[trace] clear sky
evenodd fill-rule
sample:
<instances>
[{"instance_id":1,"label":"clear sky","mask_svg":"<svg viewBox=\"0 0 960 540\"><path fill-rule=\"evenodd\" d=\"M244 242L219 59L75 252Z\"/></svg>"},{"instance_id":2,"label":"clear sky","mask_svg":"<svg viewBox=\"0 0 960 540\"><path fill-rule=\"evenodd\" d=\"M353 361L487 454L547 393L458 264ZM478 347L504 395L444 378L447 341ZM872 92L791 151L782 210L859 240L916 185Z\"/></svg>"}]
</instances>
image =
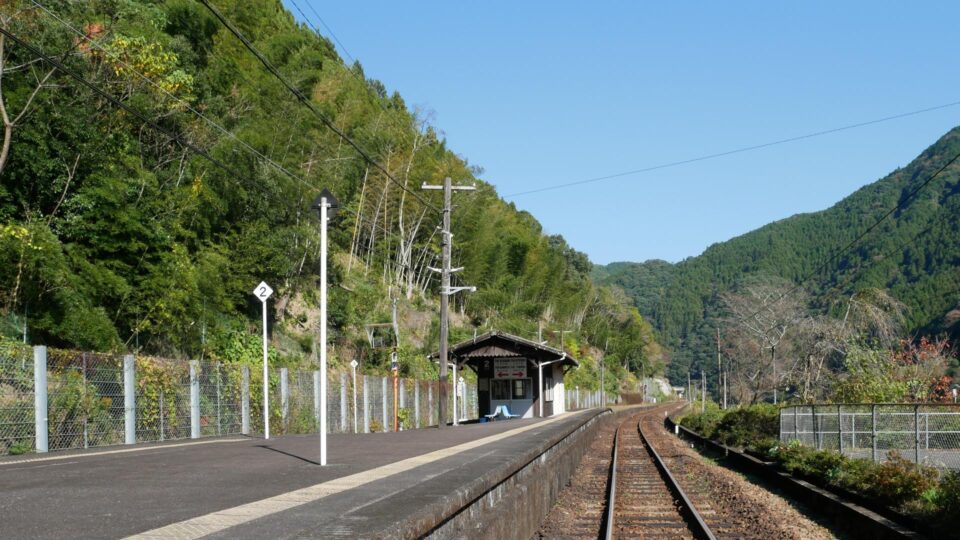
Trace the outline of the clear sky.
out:
<instances>
[{"instance_id":1,"label":"clear sky","mask_svg":"<svg viewBox=\"0 0 960 540\"><path fill-rule=\"evenodd\" d=\"M299 20L295 2L324 35L331 36L307 5L312 6L346 49L338 47L344 58L360 60L367 75L429 113L453 150L484 170L481 178L495 185L504 197L537 217L549 233L558 233L597 263L658 258L675 261L701 253L706 247L791 215L825 209L851 192L905 164L960 121L959 106L782 145L566 189L512 196L519 192L678 161L960 101L960 71L955 66L955 41L960 2L613 2L419 1L322 2L318 0L283 0Z\"/></svg>"}]
</instances>

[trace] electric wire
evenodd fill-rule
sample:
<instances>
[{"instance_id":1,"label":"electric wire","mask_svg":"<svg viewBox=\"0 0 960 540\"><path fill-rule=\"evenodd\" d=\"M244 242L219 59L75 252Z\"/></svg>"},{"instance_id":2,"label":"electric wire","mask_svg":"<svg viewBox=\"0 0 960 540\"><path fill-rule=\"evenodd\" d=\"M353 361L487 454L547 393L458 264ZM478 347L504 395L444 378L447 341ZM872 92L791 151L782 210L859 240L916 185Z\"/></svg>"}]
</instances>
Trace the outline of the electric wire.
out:
<instances>
[{"instance_id":1,"label":"electric wire","mask_svg":"<svg viewBox=\"0 0 960 540\"><path fill-rule=\"evenodd\" d=\"M836 251L819 265L809 272L791 288L777 298L773 303L778 303L801 288L809 280L826 269L841 256L854 248L868 235L877 228L892 215L905 207L914 197L960 158L960 153L957 153L920 184L909 192L892 208L887 211L872 224L852 240ZM761 308L750 315L748 318L753 319L765 309Z\"/></svg>"},{"instance_id":2,"label":"electric wire","mask_svg":"<svg viewBox=\"0 0 960 540\"><path fill-rule=\"evenodd\" d=\"M804 140L886 122L953 107L960 105L960 101L952 102L889 116L791 137L700 156L612 174L521 191L503 195L504 199L556 190L587 184L595 183L679 166L752 151Z\"/></svg>"},{"instance_id":3,"label":"electric wire","mask_svg":"<svg viewBox=\"0 0 960 540\"><path fill-rule=\"evenodd\" d=\"M330 27L314 8L310 0L306 0L306 4L310 10L323 26L350 61L351 63L355 63L355 59L349 52ZM320 33L316 26L311 23L309 19L296 2L295 0L288 0L304 18L305 21L312 26L319 36Z\"/></svg>"},{"instance_id":4,"label":"electric wire","mask_svg":"<svg viewBox=\"0 0 960 540\"><path fill-rule=\"evenodd\" d=\"M160 125L140 111L124 103L84 77L58 60L48 55L40 49L22 39L0 25L0 33L38 58L54 67L60 72L73 79L110 103L136 117L145 125L169 138L170 142L175 142L180 145L203 157L208 161L227 173L232 180L243 178L249 180L238 171L191 142L185 140L177 133Z\"/></svg>"},{"instance_id":5,"label":"electric wire","mask_svg":"<svg viewBox=\"0 0 960 540\"><path fill-rule=\"evenodd\" d=\"M324 125L357 151L368 163L379 170L392 182L416 199L422 204L435 212L440 213L439 209L424 198L418 193L410 189L394 177L387 168L372 157L366 150L339 128L323 113L298 89L290 83L235 25L207 0L198 0L257 58L267 71L281 82L296 98L300 103L311 111Z\"/></svg>"}]
</instances>

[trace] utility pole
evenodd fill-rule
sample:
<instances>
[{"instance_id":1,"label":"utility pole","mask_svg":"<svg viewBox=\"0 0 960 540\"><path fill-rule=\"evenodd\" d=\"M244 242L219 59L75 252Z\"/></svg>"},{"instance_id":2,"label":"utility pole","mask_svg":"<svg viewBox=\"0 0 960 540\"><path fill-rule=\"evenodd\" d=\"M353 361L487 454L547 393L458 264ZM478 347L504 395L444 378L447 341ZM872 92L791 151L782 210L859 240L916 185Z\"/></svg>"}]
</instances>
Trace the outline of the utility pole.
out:
<instances>
[{"instance_id":1,"label":"utility pole","mask_svg":"<svg viewBox=\"0 0 960 540\"><path fill-rule=\"evenodd\" d=\"M701 403L701 413L705 412L706 393L706 389L705 370L701 369L701 374L702 398Z\"/></svg>"},{"instance_id":2,"label":"utility pole","mask_svg":"<svg viewBox=\"0 0 960 540\"><path fill-rule=\"evenodd\" d=\"M691 373L689 369L688 370L688 399L692 405L694 397L693 393L693 390L691 378Z\"/></svg>"},{"instance_id":3,"label":"utility pole","mask_svg":"<svg viewBox=\"0 0 960 540\"><path fill-rule=\"evenodd\" d=\"M720 388L722 381L721 355L720 348L720 331L719 326L716 329L717 332L716 337L717 335L716 341L718 369L717 374L717 381L718 401L720 401Z\"/></svg>"},{"instance_id":4,"label":"utility pole","mask_svg":"<svg viewBox=\"0 0 960 540\"><path fill-rule=\"evenodd\" d=\"M441 234L442 260L442 265L440 269L430 268L430 270L441 273L441 289L439 363L438 400L439 415L438 420L438 427L442 428L446 425L447 393L448 336L449 328L449 296L465 289L473 293L477 287L450 287L450 274L464 269L460 267L455 269L451 268L451 248L452 238L451 225L452 191L474 191L476 186L453 186L450 177L446 177L442 186L422 184L421 188L425 190L443 190L444 202L442 211L443 217L443 222Z\"/></svg>"},{"instance_id":5,"label":"utility pole","mask_svg":"<svg viewBox=\"0 0 960 540\"><path fill-rule=\"evenodd\" d=\"M393 392L394 396L393 405L394 429L395 433L399 431L398 402L398 386L399 364L398 358L399 340L399 334L397 316L397 298L393 298L392 305L392 324L395 338L395 342L391 356L391 369L393 376Z\"/></svg>"},{"instance_id":6,"label":"utility pole","mask_svg":"<svg viewBox=\"0 0 960 540\"><path fill-rule=\"evenodd\" d=\"M723 408L726 409L727 407L727 385L728 373L724 370L723 377Z\"/></svg>"}]
</instances>

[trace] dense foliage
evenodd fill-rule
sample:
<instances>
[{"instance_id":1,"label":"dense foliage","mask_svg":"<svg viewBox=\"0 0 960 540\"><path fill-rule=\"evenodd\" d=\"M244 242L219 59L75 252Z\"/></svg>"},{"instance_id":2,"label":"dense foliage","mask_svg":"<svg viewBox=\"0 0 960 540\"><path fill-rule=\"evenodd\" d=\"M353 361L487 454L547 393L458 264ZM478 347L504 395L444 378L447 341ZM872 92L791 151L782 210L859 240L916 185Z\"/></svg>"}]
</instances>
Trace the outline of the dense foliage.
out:
<instances>
[{"instance_id":1,"label":"dense foliage","mask_svg":"<svg viewBox=\"0 0 960 540\"><path fill-rule=\"evenodd\" d=\"M594 272L600 283L620 285L640 309L642 315L651 319L672 352L669 374L674 384L684 384L688 370L706 369L712 387L716 385L715 369L710 369L711 355L715 359L715 328L729 329L724 295L760 279L785 282L784 292L797 285L808 310L842 317L852 297L866 290L882 290L904 305L903 335L948 333L958 335L960 316L960 245L956 240L960 235L960 163L951 164L912 199L907 196L960 152L960 128L950 131L907 166L859 190L827 210L790 217L741 236L709 247L704 253L668 267L660 260L640 264L616 263ZM833 256L899 203L904 205L851 250ZM803 278L812 273L812 279L801 283Z\"/></svg>"},{"instance_id":2,"label":"dense foliage","mask_svg":"<svg viewBox=\"0 0 960 540\"><path fill-rule=\"evenodd\" d=\"M308 206L324 186L334 193L342 206L331 230L331 320L335 363L358 357L370 369L384 368L386 353L369 349L364 324L390 322L391 297L399 299L402 365L414 376L433 370L422 354L436 343L435 301L438 285L428 266L438 266L438 193L419 191L421 182L438 183L447 175L479 190L454 196L454 265L466 268L456 279L479 288L476 294L455 297L454 341L492 327L532 337L539 327L568 330L564 345L577 351L585 366L573 376L581 387L596 388L600 360L605 363L612 392L642 363L650 370L660 359L651 326L610 291L591 282L589 260L559 237L545 235L536 219L504 202L473 166L451 150L423 112L408 108L399 94L388 94L382 83L366 78L360 65L345 66L329 41L296 22L277 0L219 0L214 3L323 116L386 167L392 179L365 160L296 99L198 2L187 0L51 0L40 6L22 0L0 5L2 25L176 137L172 139L6 38L0 45L5 150L0 158L0 333L38 343L99 350L136 350L168 356L212 356L227 360L254 355L259 308L250 291L262 279L278 290L270 303L272 342L281 360L308 361L315 353L319 245L318 220ZM225 171L186 146L198 146L227 167Z\"/></svg>"}]
</instances>

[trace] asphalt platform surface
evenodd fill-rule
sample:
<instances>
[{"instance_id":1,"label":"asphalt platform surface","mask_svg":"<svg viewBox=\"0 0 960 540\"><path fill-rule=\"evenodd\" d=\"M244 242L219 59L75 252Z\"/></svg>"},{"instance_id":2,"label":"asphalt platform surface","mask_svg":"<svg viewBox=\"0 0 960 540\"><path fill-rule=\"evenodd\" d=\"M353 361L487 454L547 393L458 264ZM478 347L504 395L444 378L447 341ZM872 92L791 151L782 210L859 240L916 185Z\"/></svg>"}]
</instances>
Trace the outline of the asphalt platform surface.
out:
<instances>
[{"instance_id":1,"label":"asphalt platform surface","mask_svg":"<svg viewBox=\"0 0 960 540\"><path fill-rule=\"evenodd\" d=\"M269 510L258 518L215 532L220 538L347 538L392 536L402 532L397 526L418 509L462 492L464 485L508 463L545 440L571 431L597 412L586 411L548 419L515 420L389 433L328 436L328 465L320 468L318 436L288 436L267 440L255 438L205 439L167 444L112 447L93 451L0 457L0 539L39 538L119 538L156 529L316 485L368 471L383 471L385 465L496 435L518 431L488 444L437 456L431 462L392 472L339 492L276 511ZM155 537L175 537L165 533Z\"/></svg>"}]
</instances>

